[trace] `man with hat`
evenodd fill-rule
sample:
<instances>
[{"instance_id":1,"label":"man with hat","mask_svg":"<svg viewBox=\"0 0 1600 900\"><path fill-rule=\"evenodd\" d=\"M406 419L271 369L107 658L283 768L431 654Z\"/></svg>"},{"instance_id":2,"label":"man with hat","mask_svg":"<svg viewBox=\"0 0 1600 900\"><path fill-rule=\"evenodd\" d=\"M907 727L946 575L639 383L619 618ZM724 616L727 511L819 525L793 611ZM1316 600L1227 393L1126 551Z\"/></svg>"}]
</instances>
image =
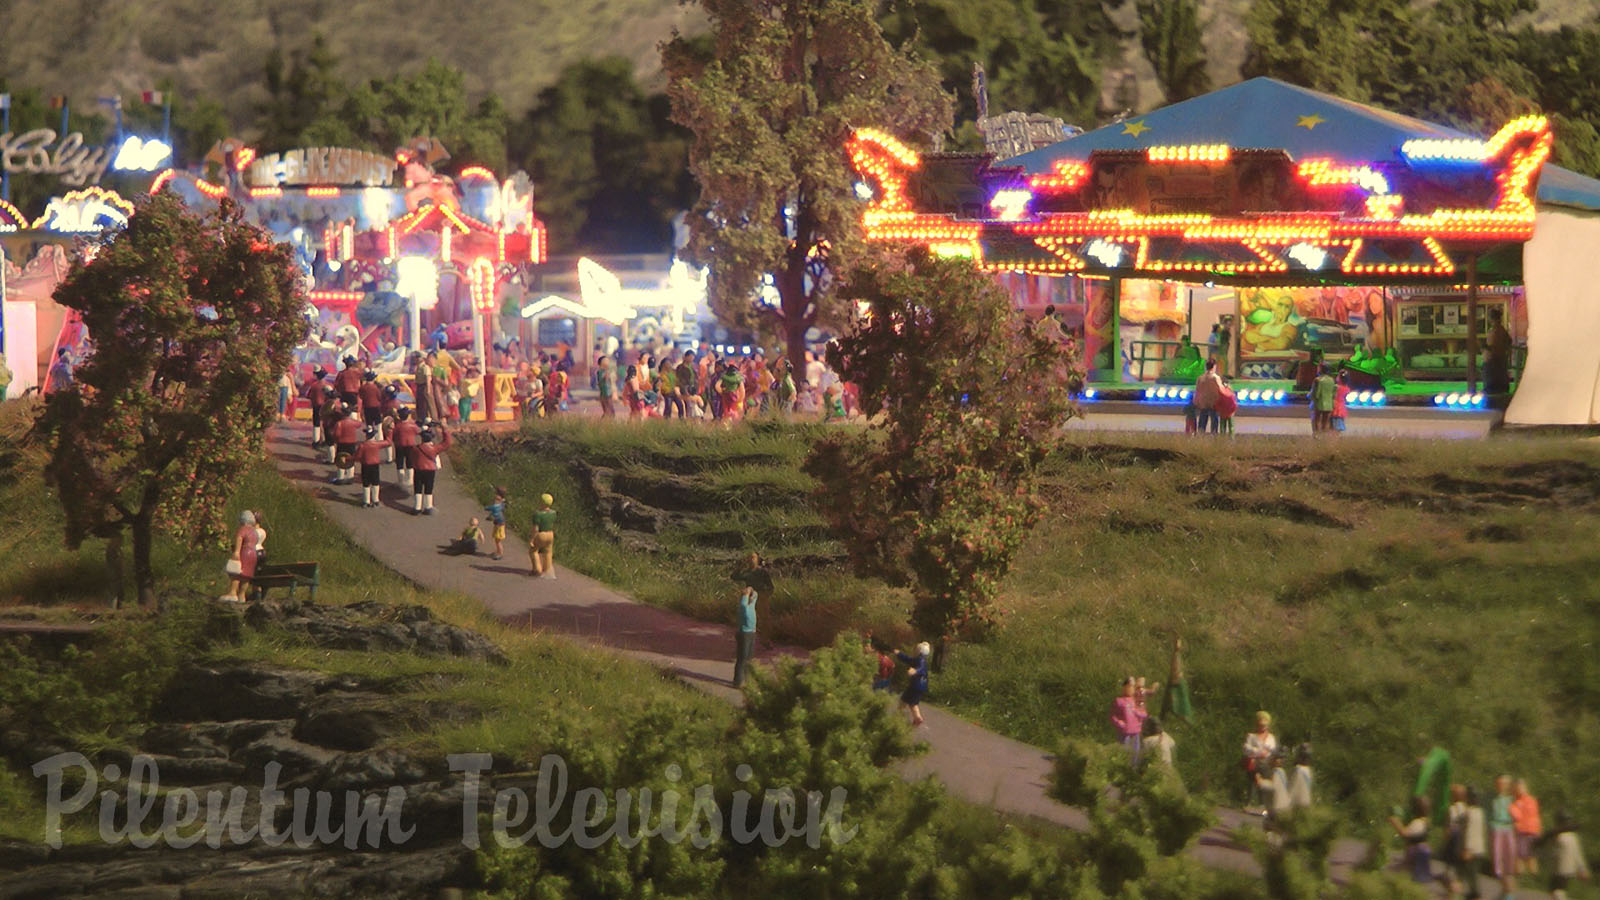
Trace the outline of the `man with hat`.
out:
<instances>
[{"instance_id":1,"label":"man with hat","mask_svg":"<svg viewBox=\"0 0 1600 900\"><path fill-rule=\"evenodd\" d=\"M412 490L414 473L413 462L414 450L420 443L421 427L413 419L411 409L401 407L395 414L396 421L390 436L393 445L395 461L397 469L397 483L408 490Z\"/></svg>"},{"instance_id":2,"label":"man with hat","mask_svg":"<svg viewBox=\"0 0 1600 900\"><path fill-rule=\"evenodd\" d=\"M324 403L323 390L323 382L328 373L323 367L317 366L313 370L309 378L301 385L299 394L311 407L312 447L320 447L323 443L323 433L321 415Z\"/></svg>"},{"instance_id":3,"label":"man with hat","mask_svg":"<svg viewBox=\"0 0 1600 900\"><path fill-rule=\"evenodd\" d=\"M413 514L433 515L433 495L436 475L439 465L439 458L451 445L451 436L442 423L429 422L420 435L420 444L413 448L413 467L415 471L415 489L413 495Z\"/></svg>"},{"instance_id":4,"label":"man with hat","mask_svg":"<svg viewBox=\"0 0 1600 900\"><path fill-rule=\"evenodd\" d=\"M334 378L334 387L338 391L340 399L346 405L355 406L359 401L358 391L362 382L362 372L358 360L353 356L345 356L342 360L344 367Z\"/></svg>"},{"instance_id":5,"label":"man with hat","mask_svg":"<svg viewBox=\"0 0 1600 900\"><path fill-rule=\"evenodd\" d=\"M335 451L334 461L337 470L331 483L336 484L347 484L354 481L355 450L362 439L362 427L355 408L351 406L346 405L341 407L334 429Z\"/></svg>"},{"instance_id":6,"label":"man with hat","mask_svg":"<svg viewBox=\"0 0 1600 900\"><path fill-rule=\"evenodd\" d=\"M361 475L363 490L363 508L374 508L378 507L381 486L380 469L384 449L391 447L391 441L382 439L381 426L370 426L365 429L364 439L357 448L355 455L361 466Z\"/></svg>"},{"instance_id":7,"label":"man with hat","mask_svg":"<svg viewBox=\"0 0 1600 900\"><path fill-rule=\"evenodd\" d=\"M362 381L357 391L360 402L363 423L368 429L381 425L382 415L383 392L382 387L376 383L376 372L368 370L361 374Z\"/></svg>"}]
</instances>

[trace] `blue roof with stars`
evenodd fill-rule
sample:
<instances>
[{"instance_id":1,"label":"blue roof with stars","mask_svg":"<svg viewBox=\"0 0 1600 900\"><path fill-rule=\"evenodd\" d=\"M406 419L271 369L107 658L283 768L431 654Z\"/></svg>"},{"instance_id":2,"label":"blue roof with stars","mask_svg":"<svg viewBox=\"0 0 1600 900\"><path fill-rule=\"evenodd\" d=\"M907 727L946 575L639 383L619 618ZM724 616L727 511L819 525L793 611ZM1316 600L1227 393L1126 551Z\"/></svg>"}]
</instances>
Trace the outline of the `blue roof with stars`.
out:
<instances>
[{"instance_id":1,"label":"blue roof with stars","mask_svg":"<svg viewBox=\"0 0 1600 900\"><path fill-rule=\"evenodd\" d=\"M1458 130L1264 77L1251 79L1195 98L1157 109L1003 161L1031 173L1048 171L1059 160L1086 161L1095 150L1141 150L1153 146L1224 144L1237 149L1283 149L1294 159L1327 158L1348 162L1402 162L1401 147L1408 139L1475 137ZM1600 181L1547 164L1540 177L1539 198L1542 202L1600 211Z\"/></svg>"}]
</instances>

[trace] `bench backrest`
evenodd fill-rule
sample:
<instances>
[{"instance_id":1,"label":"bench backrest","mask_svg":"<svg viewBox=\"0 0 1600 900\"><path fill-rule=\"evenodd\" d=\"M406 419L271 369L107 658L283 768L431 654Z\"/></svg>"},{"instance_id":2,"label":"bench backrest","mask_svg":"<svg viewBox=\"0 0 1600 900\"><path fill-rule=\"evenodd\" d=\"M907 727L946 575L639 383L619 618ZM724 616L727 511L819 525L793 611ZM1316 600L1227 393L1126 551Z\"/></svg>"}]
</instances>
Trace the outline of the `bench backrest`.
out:
<instances>
[{"instance_id":1,"label":"bench backrest","mask_svg":"<svg viewBox=\"0 0 1600 900\"><path fill-rule=\"evenodd\" d=\"M315 562L294 562L290 563L277 563L263 564L257 567L255 574L257 578L288 575L297 577L313 584L317 583L319 564Z\"/></svg>"}]
</instances>

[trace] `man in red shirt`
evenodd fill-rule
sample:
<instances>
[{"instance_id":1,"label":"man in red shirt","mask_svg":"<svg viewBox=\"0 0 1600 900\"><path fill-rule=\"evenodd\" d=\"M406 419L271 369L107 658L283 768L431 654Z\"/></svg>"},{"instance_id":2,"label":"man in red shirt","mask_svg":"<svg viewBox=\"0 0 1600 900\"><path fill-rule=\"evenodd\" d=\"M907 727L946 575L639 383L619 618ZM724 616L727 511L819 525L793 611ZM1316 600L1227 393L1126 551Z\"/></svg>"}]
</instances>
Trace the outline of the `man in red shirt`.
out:
<instances>
[{"instance_id":1,"label":"man in red shirt","mask_svg":"<svg viewBox=\"0 0 1600 900\"><path fill-rule=\"evenodd\" d=\"M433 514L433 496L436 474L439 467L439 458L451 445L451 436L442 423L433 423L420 434L421 443L413 449L415 476L415 491L413 495L413 514L425 513L429 515Z\"/></svg>"},{"instance_id":2,"label":"man in red shirt","mask_svg":"<svg viewBox=\"0 0 1600 900\"><path fill-rule=\"evenodd\" d=\"M309 403L311 411L312 441L313 448L321 446L323 442L323 436L321 420L321 413L324 402L324 380L328 373L318 365L307 380L301 385L300 396Z\"/></svg>"},{"instance_id":3,"label":"man in red shirt","mask_svg":"<svg viewBox=\"0 0 1600 900\"><path fill-rule=\"evenodd\" d=\"M391 442L382 438L381 427L368 427L365 431L365 440L360 443L355 454L360 463L363 492L363 508L374 508L379 506L380 483L380 469L384 449L391 446Z\"/></svg>"},{"instance_id":4,"label":"man in red shirt","mask_svg":"<svg viewBox=\"0 0 1600 900\"><path fill-rule=\"evenodd\" d=\"M343 406L339 400L335 389L327 385L321 385L322 392L317 402L321 404L322 444L327 452L327 463L333 463L336 455L335 434L336 425L342 414Z\"/></svg>"},{"instance_id":5,"label":"man in red shirt","mask_svg":"<svg viewBox=\"0 0 1600 900\"><path fill-rule=\"evenodd\" d=\"M330 483L339 484L348 484L354 481L354 455L358 444L362 438L362 427L354 409L347 406L342 408L334 428L336 474Z\"/></svg>"},{"instance_id":6,"label":"man in red shirt","mask_svg":"<svg viewBox=\"0 0 1600 900\"><path fill-rule=\"evenodd\" d=\"M372 371L367 371L362 374L362 381L357 390L362 412L363 423L368 429L381 425L383 396L382 388L376 383L376 373Z\"/></svg>"},{"instance_id":7,"label":"man in red shirt","mask_svg":"<svg viewBox=\"0 0 1600 900\"><path fill-rule=\"evenodd\" d=\"M395 415L396 421L390 436L395 449L395 459L397 470L397 483L409 490L412 490L414 448L420 444L421 429L412 418L410 409L400 408Z\"/></svg>"},{"instance_id":8,"label":"man in red shirt","mask_svg":"<svg viewBox=\"0 0 1600 900\"><path fill-rule=\"evenodd\" d=\"M344 368L334 377L334 387L339 393L341 401L348 405L356 405L359 399L358 394L359 388L362 382L362 371L356 358L352 356L346 356L343 360Z\"/></svg>"}]
</instances>

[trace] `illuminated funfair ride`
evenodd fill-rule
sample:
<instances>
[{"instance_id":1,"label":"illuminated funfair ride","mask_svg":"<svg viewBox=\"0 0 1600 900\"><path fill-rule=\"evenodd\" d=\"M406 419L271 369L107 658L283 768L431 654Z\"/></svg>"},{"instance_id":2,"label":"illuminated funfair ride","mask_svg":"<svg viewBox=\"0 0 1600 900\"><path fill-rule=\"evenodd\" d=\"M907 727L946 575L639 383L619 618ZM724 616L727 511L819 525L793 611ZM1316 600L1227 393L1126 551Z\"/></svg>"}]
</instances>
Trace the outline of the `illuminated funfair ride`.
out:
<instances>
[{"instance_id":1,"label":"illuminated funfair ride","mask_svg":"<svg viewBox=\"0 0 1600 900\"><path fill-rule=\"evenodd\" d=\"M870 128L857 131L847 149L870 194L862 219L866 239L920 244L940 255L966 258L985 271L1082 280L1088 285L1084 338L1093 369L1086 398L1184 402L1183 388L1128 386L1118 333L1124 284L1138 280L1234 288L1234 314L1223 321L1232 373L1292 375L1292 368L1252 372L1249 365L1322 358L1304 342L1319 329L1360 319L1362 343L1342 354L1366 401L1473 409L1506 399L1485 395L1479 360L1489 307L1504 308L1550 276L1543 249L1529 245L1537 231L1552 242L1600 224L1591 220L1600 206L1600 183L1546 165L1554 138L1543 116L1521 116L1485 140L1265 79L1257 79L1001 162L980 154L919 154L892 136ZM1572 284L1551 285L1549 307L1537 307L1518 330L1537 340L1560 328ZM1248 402L1288 402L1293 387L1244 381L1239 395ZM1536 418L1596 421L1600 409L1556 412L1544 397L1525 404ZM1439 373L1465 376L1463 388L1435 391L1427 381L1436 360ZM1540 375L1530 353L1518 399ZM1343 300L1374 296L1371 312ZM1328 308L1313 310L1295 305L1305 297ZM1582 372L1587 390L1597 366ZM1600 341L1599 319L1588 341Z\"/></svg>"}]
</instances>

